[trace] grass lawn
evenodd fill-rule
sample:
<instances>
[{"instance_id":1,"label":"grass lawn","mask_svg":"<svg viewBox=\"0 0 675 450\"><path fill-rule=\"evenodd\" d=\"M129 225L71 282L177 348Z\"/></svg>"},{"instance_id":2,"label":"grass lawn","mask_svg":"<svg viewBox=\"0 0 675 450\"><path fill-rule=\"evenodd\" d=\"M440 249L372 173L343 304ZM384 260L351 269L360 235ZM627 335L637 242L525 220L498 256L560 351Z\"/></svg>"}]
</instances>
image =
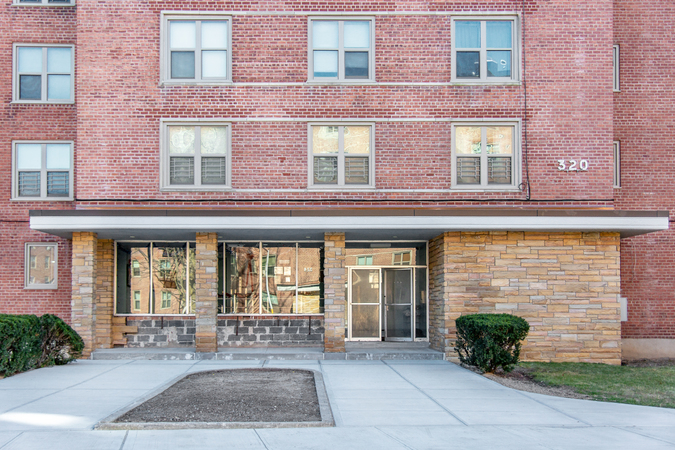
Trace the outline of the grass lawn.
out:
<instances>
[{"instance_id":1,"label":"grass lawn","mask_svg":"<svg viewBox=\"0 0 675 450\"><path fill-rule=\"evenodd\" d=\"M579 393L591 396L594 400L650 406L675 408L675 362L660 364L644 364L617 366L585 363L523 363L519 364L517 371L523 372L537 381L553 386L566 386Z\"/></svg>"}]
</instances>

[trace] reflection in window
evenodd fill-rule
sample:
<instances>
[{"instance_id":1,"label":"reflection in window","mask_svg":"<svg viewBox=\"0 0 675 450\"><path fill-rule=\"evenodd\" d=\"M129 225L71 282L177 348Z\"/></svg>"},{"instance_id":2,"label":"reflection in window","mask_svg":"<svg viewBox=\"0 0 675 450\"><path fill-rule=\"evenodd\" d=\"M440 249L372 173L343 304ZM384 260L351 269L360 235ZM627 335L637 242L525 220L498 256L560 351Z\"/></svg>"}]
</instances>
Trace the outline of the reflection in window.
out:
<instances>
[{"instance_id":1,"label":"reflection in window","mask_svg":"<svg viewBox=\"0 0 675 450\"><path fill-rule=\"evenodd\" d=\"M346 266L363 265L387 266L396 265L417 265L426 266L426 242L420 242L362 243L352 242L348 242L346 246Z\"/></svg>"},{"instance_id":2,"label":"reflection in window","mask_svg":"<svg viewBox=\"0 0 675 450\"><path fill-rule=\"evenodd\" d=\"M25 272L25 288L31 289L57 289L57 267L56 263L57 253L57 248L56 244L32 244L28 243L26 247Z\"/></svg>"}]
</instances>

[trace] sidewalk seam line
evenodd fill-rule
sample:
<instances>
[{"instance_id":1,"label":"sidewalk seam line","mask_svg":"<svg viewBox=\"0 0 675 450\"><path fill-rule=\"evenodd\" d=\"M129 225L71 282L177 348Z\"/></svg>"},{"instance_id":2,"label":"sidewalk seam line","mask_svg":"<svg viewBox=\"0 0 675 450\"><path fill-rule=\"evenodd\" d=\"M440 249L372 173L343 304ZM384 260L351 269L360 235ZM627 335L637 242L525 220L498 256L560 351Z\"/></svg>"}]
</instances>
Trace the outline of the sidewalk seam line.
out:
<instances>
[{"instance_id":1,"label":"sidewalk seam line","mask_svg":"<svg viewBox=\"0 0 675 450\"><path fill-rule=\"evenodd\" d=\"M638 432L627 427L615 426L611 426L611 428L619 429L624 431L638 435L647 438L666 443L670 445L671 445L675 444L675 443L661 438L655 437L641 433Z\"/></svg>"},{"instance_id":2,"label":"sidewalk seam line","mask_svg":"<svg viewBox=\"0 0 675 450\"><path fill-rule=\"evenodd\" d=\"M254 428L253 430L256 435L261 443L265 449L269 450L269 448L267 444L257 431L259 430Z\"/></svg>"},{"instance_id":3,"label":"sidewalk seam line","mask_svg":"<svg viewBox=\"0 0 675 450\"><path fill-rule=\"evenodd\" d=\"M412 447L411 447L401 440L396 437L391 435L380 428L380 426L375 426L374 428L390 438L398 442L402 445L408 449L413 450L416 448Z\"/></svg>"},{"instance_id":4,"label":"sidewalk seam line","mask_svg":"<svg viewBox=\"0 0 675 450\"><path fill-rule=\"evenodd\" d=\"M9 441L2 445L2 447L0 447L0 449L7 447L9 444L13 442L26 432L24 431L20 431L16 436Z\"/></svg>"},{"instance_id":5,"label":"sidewalk seam line","mask_svg":"<svg viewBox=\"0 0 675 450\"><path fill-rule=\"evenodd\" d=\"M129 430L126 430L123 440L120 446L119 450L123 450L126 441L129 433Z\"/></svg>"}]
</instances>

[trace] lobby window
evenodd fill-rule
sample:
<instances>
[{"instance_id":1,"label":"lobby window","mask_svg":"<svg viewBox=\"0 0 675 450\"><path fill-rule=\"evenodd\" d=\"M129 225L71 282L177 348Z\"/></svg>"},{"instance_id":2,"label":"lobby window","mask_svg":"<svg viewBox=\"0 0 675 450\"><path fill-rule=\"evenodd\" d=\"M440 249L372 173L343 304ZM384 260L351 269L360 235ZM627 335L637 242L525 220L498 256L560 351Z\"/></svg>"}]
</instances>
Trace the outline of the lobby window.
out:
<instances>
[{"instance_id":1,"label":"lobby window","mask_svg":"<svg viewBox=\"0 0 675 450\"><path fill-rule=\"evenodd\" d=\"M40 200L72 200L73 182L73 144L69 142L47 142L15 141L13 144L12 199L29 201Z\"/></svg>"},{"instance_id":2,"label":"lobby window","mask_svg":"<svg viewBox=\"0 0 675 450\"><path fill-rule=\"evenodd\" d=\"M162 65L162 81L170 83L193 83L214 84L231 81L231 18L227 16L183 16L164 13L163 17L162 56L164 61Z\"/></svg>"},{"instance_id":3,"label":"lobby window","mask_svg":"<svg viewBox=\"0 0 675 450\"><path fill-rule=\"evenodd\" d=\"M452 19L452 80L459 82L476 82L483 83L513 81L517 81L519 64L518 55L517 22L515 18L506 17L484 18L462 18Z\"/></svg>"},{"instance_id":4,"label":"lobby window","mask_svg":"<svg viewBox=\"0 0 675 450\"><path fill-rule=\"evenodd\" d=\"M57 289L57 272L58 266L57 262L58 252L58 246L54 243L25 243L25 278L24 287L27 289Z\"/></svg>"},{"instance_id":5,"label":"lobby window","mask_svg":"<svg viewBox=\"0 0 675 450\"><path fill-rule=\"evenodd\" d=\"M74 80L73 73L74 69L73 46L69 45L61 45L39 46L28 44L14 44L13 101L19 103L72 103L74 99Z\"/></svg>"},{"instance_id":6,"label":"lobby window","mask_svg":"<svg viewBox=\"0 0 675 450\"><path fill-rule=\"evenodd\" d=\"M518 186L519 170L518 132L519 128L516 123L501 122L489 123L467 123L453 123L452 136L453 188L462 189L501 189L514 188Z\"/></svg>"},{"instance_id":7,"label":"lobby window","mask_svg":"<svg viewBox=\"0 0 675 450\"><path fill-rule=\"evenodd\" d=\"M355 18L347 20L342 20L330 18L309 18L309 81L374 81L374 20L370 18Z\"/></svg>"},{"instance_id":8,"label":"lobby window","mask_svg":"<svg viewBox=\"0 0 675 450\"><path fill-rule=\"evenodd\" d=\"M370 187L374 186L374 124L364 125L359 124L349 125L329 125L309 124L309 141L310 163L309 186L317 188L347 188Z\"/></svg>"},{"instance_id":9,"label":"lobby window","mask_svg":"<svg viewBox=\"0 0 675 450\"><path fill-rule=\"evenodd\" d=\"M228 189L230 184L230 129L229 124L218 123L210 124L205 123L197 124L163 122L162 128L163 140L161 160L162 168L162 188L174 190L217 190Z\"/></svg>"}]
</instances>

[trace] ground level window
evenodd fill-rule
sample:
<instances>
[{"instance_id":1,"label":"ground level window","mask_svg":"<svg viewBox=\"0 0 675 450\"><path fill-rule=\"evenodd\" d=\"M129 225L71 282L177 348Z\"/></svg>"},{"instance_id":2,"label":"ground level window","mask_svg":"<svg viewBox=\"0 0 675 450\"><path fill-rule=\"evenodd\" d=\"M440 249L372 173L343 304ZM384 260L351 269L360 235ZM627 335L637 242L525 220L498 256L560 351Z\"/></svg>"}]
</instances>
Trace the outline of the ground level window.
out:
<instances>
[{"instance_id":1,"label":"ground level window","mask_svg":"<svg viewBox=\"0 0 675 450\"><path fill-rule=\"evenodd\" d=\"M24 287L27 289L57 289L57 244L51 243L27 243L25 247L25 280Z\"/></svg>"}]
</instances>

